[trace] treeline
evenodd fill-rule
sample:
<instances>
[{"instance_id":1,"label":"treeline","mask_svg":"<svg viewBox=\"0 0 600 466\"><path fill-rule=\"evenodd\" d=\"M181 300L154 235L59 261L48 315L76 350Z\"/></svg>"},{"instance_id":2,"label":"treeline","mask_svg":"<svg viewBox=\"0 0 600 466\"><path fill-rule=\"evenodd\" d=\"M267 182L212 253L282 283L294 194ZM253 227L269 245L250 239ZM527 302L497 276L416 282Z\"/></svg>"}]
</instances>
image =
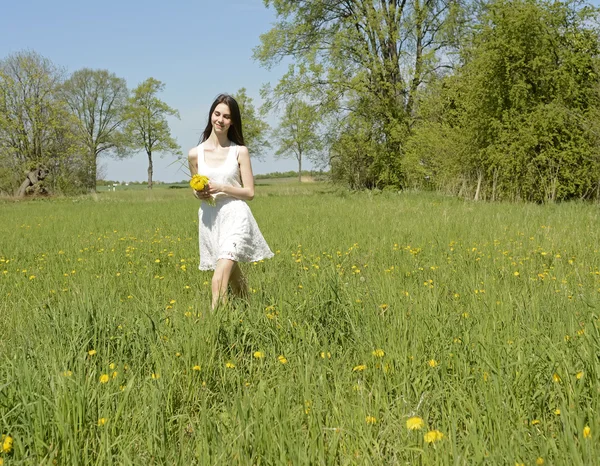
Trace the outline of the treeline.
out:
<instances>
[{"instance_id":1,"label":"treeline","mask_svg":"<svg viewBox=\"0 0 600 466\"><path fill-rule=\"evenodd\" d=\"M274 88L265 87L264 94L273 108L300 100L312 108L304 114L318 116L321 150L330 166L332 179L353 188L415 188L440 190L473 199L547 201L600 198L600 103L598 9L581 1L504 0L478 1L450 0L354 0L323 2L319 0L285 0L265 3L275 10L278 22L263 36L254 56L265 66L271 66L288 56L295 63Z\"/></svg>"},{"instance_id":2,"label":"treeline","mask_svg":"<svg viewBox=\"0 0 600 466\"><path fill-rule=\"evenodd\" d=\"M125 80L106 70L81 69L69 75L48 59L34 52L27 51L14 54L0 61L0 193L23 195L33 193L61 192L67 194L95 191L99 156L109 153L120 158L143 150L148 155L148 186L152 187L153 165L152 156L160 152L179 153L179 147L170 134L167 117L178 117L178 112L159 99L158 95L165 85L151 77L130 91Z\"/></svg>"}]
</instances>

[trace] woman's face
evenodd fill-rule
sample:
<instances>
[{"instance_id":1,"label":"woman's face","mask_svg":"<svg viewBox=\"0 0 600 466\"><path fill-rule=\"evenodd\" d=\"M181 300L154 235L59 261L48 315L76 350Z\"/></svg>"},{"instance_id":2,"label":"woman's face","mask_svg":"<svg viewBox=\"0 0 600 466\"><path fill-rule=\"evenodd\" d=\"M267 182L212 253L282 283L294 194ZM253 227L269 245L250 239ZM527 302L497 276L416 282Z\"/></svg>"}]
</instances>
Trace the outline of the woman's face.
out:
<instances>
[{"instance_id":1,"label":"woman's face","mask_svg":"<svg viewBox=\"0 0 600 466\"><path fill-rule=\"evenodd\" d=\"M227 134L228 130L231 125L231 115L230 110L228 105L224 103L219 103L215 108L211 116L211 121L213 129L216 133L223 133Z\"/></svg>"}]
</instances>

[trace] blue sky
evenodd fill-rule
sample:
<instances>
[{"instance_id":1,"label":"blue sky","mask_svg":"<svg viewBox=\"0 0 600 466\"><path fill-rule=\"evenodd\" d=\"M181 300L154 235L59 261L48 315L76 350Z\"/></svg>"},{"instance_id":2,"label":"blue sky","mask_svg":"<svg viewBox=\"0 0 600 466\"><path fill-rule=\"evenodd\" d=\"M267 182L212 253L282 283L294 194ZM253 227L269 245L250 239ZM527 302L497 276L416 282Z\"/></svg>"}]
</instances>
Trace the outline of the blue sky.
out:
<instances>
[{"instance_id":1,"label":"blue sky","mask_svg":"<svg viewBox=\"0 0 600 466\"><path fill-rule=\"evenodd\" d=\"M181 120L169 120L173 134L185 153L198 142L200 132L205 126L210 105L220 92L233 93L243 86L256 105L261 103L259 91L264 82L276 83L285 70L283 66L270 71L260 67L252 58L252 51L259 43L260 34L268 31L275 19L273 12L265 8L261 0L205 1L109 0L98 2L60 0L53 2L34 0L5 1L0 18L0 59L21 50L34 50L70 72L83 68L106 69L125 79L131 89L150 76L165 82L166 88L160 97L172 107L180 111ZM147 159L145 154L140 154L123 161L102 157L101 164L106 166L108 179L133 181L147 179ZM178 181L188 176L170 156L154 156L154 180ZM276 161L270 154L264 162L253 160L254 173L294 170L297 166L293 160ZM267 120L274 127L278 122L277 115L270 115Z\"/></svg>"}]
</instances>

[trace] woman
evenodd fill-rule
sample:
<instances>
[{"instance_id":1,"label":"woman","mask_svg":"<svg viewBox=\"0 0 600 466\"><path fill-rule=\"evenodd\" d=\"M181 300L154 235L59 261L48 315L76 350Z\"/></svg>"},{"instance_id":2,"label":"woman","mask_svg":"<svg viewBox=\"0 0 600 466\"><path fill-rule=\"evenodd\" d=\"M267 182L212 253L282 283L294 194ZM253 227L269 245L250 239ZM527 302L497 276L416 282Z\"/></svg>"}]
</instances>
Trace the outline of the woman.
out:
<instances>
[{"instance_id":1,"label":"woman","mask_svg":"<svg viewBox=\"0 0 600 466\"><path fill-rule=\"evenodd\" d=\"M272 257L272 252L264 239L248 206L244 201L254 199L254 181L249 153L244 144L240 111L237 103L230 95L220 94L211 106L207 125L202 136L200 145L190 150L188 156L189 165L192 175L197 173L209 177L209 184L201 191L194 191L195 198L205 201L214 200L214 205L203 202L199 210L200 270L214 270L212 281L212 305L213 309L226 300L227 288L231 286L232 294L242 297L247 296L247 286L238 262L253 262Z\"/></svg>"}]
</instances>

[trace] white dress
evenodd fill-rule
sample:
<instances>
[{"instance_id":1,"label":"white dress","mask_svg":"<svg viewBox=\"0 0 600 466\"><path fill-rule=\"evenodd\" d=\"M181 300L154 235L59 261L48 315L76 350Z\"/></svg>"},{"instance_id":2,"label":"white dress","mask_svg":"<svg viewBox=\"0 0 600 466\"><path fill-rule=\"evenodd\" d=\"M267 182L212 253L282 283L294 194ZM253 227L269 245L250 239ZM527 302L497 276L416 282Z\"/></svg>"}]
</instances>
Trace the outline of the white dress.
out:
<instances>
[{"instance_id":1,"label":"white dress","mask_svg":"<svg viewBox=\"0 0 600 466\"><path fill-rule=\"evenodd\" d=\"M215 206L203 201L199 210L199 228L200 270L214 270L219 259L228 259L238 262L253 262L273 257L273 254L266 242L246 202L242 200L234 198L223 193L218 193L215 198ZM205 162L203 143L198 146L198 173L207 177L214 182L231 186L242 187L238 162L238 147L232 141L226 160L217 167L209 167Z\"/></svg>"}]
</instances>

